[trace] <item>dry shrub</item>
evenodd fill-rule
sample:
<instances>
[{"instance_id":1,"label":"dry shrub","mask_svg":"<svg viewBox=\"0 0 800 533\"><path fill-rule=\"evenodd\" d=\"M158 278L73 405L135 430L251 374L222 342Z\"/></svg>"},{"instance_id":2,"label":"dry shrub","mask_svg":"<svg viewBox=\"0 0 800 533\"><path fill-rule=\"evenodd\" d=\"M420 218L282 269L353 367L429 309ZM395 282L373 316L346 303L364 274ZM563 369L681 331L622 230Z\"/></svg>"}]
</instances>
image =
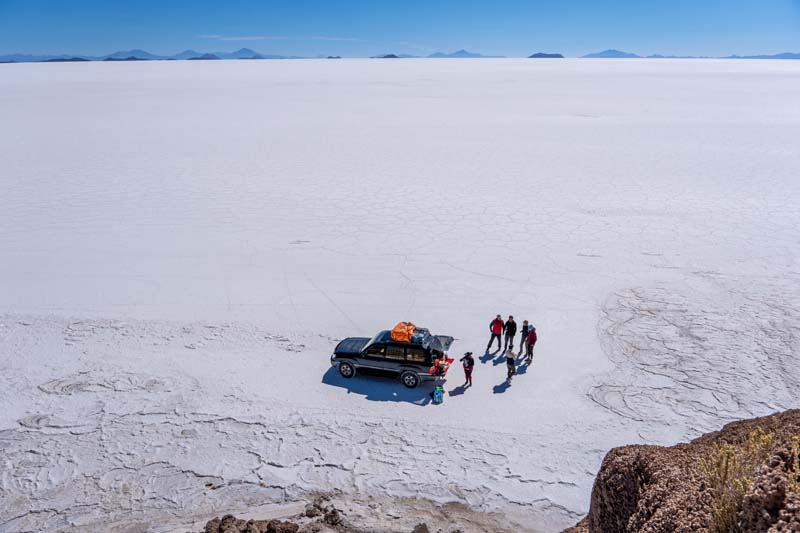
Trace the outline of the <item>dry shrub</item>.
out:
<instances>
[{"instance_id":1,"label":"dry shrub","mask_svg":"<svg viewBox=\"0 0 800 533\"><path fill-rule=\"evenodd\" d=\"M791 469L789 473L789 479L787 489L787 493L800 494L800 437L795 436L792 438L791 457Z\"/></svg>"},{"instance_id":2,"label":"dry shrub","mask_svg":"<svg viewBox=\"0 0 800 533\"><path fill-rule=\"evenodd\" d=\"M715 444L713 451L708 458L701 460L701 467L712 493L712 525L710 529L711 533L745 533L738 524L737 516L742 507L744 497L751 488L758 469L769 459L775 444L775 434L759 428L749 434L748 438L740 444L733 444L726 442Z\"/></svg>"}]
</instances>

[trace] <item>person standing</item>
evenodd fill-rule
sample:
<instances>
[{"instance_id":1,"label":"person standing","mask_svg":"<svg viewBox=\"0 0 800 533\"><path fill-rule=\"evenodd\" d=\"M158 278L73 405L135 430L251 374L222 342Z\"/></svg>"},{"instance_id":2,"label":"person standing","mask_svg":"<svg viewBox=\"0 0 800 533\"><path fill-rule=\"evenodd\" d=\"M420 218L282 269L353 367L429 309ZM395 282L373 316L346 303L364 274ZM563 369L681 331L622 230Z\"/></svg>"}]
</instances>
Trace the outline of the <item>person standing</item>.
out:
<instances>
[{"instance_id":1,"label":"person standing","mask_svg":"<svg viewBox=\"0 0 800 533\"><path fill-rule=\"evenodd\" d=\"M506 356L507 374L507 381L510 382L513 376L516 375L516 357L513 351L513 347L509 347L505 352Z\"/></svg>"},{"instance_id":2,"label":"person standing","mask_svg":"<svg viewBox=\"0 0 800 533\"><path fill-rule=\"evenodd\" d=\"M521 336L519 350L520 357L526 349L527 337L530 328L528 320L524 320L521 329Z\"/></svg>"},{"instance_id":3,"label":"person standing","mask_svg":"<svg viewBox=\"0 0 800 533\"><path fill-rule=\"evenodd\" d=\"M490 340L488 344L486 349L486 353L488 353L496 337L499 352L502 348L502 342L501 337L503 332L505 328L505 324L502 319L499 313L494 320L490 323L489 327L491 335Z\"/></svg>"},{"instance_id":4,"label":"person standing","mask_svg":"<svg viewBox=\"0 0 800 533\"><path fill-rule=\"evenodd\" d=\"M536 329L531 323L529 330L526 341L527 350L526 353L526 360L527 364L531 364L533 357L533 349L538 339Z\"/></svg>"},{"instance_id":5,"label":"person standing","mask_svg":"<svg viewBox=\"0 0 800 533\"><path fill-rule=\"evenodd\" d=\"M504 329L505 333L504 350L509 349L513 349L514 344L514 340L517 330L517 324L514 320L513 316L509 315L509 319L505 322Z\"/></svg>"},{"instance_id":6,"label":"person standing","mask_svg":"<svg viewBox=\"0 0 800 533\"><path fill-rule=\"evenodd\" d=\"M465 375L465 385L472 386L472 374L475 364L472 352L466 352L460 360L463 366Z\"/></svg>"}]
</instances>

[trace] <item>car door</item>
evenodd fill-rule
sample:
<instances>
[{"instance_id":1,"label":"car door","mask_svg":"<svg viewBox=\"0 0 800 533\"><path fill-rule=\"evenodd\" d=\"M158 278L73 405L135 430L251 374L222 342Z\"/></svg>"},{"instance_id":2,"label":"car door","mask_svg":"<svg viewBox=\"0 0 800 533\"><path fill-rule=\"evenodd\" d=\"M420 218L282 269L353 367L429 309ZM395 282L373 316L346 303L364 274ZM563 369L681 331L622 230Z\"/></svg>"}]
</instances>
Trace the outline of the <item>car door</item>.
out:
<instances>
[{"instance_id":1,"label":"car door","mask_svg":"<svg viewBox=\"0 0 800 533\"><path fill-rule=\"evenodd\" d=\"M429 352L420 346L411 346L406 349L406 365L415 367L419 371L426 371L431 365Z\"/></svg>"},{"instance_id":2,"label":"car door","mask_svg":"<svg viewBox=\"0 0 800 533\"><path fill-rule=\"evenodd\" d=\"M431 348L444 352L448 351L454 340L453 336L436 335L433 343L431 343Z\"/></svg>"},{"instance_id":3,"label":"car door","mask_svg":"<svg viewBox=\"0 0 800 533\"><path fill-rule=\"evenodd\" d=\"M384 365L386 349L385 345L381 343L374 343L361 353L361 357L360 366L373 369L380 370L385 369Z\"/></svg>"},{"instance_id":4,"label":"car door","mask_svg":"<svg viewBox=\"0 0 800 533\"><path fill-rule=\"evenodd\" d=\"M386 370L396 372L401 372L405 364L406 358L405 354L406 350L406 347L402 345L391 344L387 344L385 354L384 367L385 365Z\"/></svg>"}]
</instances>

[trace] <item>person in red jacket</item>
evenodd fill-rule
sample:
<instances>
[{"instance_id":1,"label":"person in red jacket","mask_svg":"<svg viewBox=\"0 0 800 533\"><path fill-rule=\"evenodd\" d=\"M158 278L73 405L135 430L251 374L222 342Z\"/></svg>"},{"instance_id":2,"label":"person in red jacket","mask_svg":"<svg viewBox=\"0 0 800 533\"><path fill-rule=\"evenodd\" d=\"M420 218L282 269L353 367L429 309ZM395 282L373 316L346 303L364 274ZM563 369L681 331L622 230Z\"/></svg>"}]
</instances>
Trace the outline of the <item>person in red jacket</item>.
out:
<instances>
[{"instance_id":1,"label":"person in red jacket","mask_svg":"<svg viewBox=\"0 0 800 533\"><path fill-rule=\"evenodd\" d=\"M500 314L498 314L495 319L491 322L489 326L491 335L490 340L488 344L486 349L486 353L488 353L495 338L497 339L498 351L502 349L501 337L503 332L505 329L505 324Z\"/></svg>"},{"instance_id":2,"label":"person in red jacket","mask_svg":"<svg viewBox=\"0 0 800 533\"><path fill-rule=\"evenodd\" d=\"M472 352L466 352L460 360L462 363L465 375L465 385L472 386L472 374L475 364Z\"/></svg>"},{"instance_id":3,"label":"person in red jacket","mask_svg":"<svg viewBox=\"0 0 800 533\"><path fill-rule=\"evenodd\" d=\"M529 327L529 329L526 340L526 363L531 365L533 357L533 349L538 339L535 327L531 324Z\"/></svg>"}]
</instances>

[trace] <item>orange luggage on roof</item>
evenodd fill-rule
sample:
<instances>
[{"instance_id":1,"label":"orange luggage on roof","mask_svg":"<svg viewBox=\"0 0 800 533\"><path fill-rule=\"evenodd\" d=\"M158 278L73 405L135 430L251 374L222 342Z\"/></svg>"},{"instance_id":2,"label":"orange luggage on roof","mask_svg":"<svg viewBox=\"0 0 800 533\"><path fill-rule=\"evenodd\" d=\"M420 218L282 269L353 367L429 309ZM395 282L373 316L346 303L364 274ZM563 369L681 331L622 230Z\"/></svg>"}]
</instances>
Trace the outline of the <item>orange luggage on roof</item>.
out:
<instances>
[{"instance_id":1,"label":"orange luggage on roof","mask_svg":"<svg viewBox=\"0 0 800 533\"><path fill-rule=\"evenodd\" d=\"M392 340L402 342L410 342L415 331L416 327L413 323L409 322L399 322L391 331L391 336Z\"/></svg>"}]
</instances>

